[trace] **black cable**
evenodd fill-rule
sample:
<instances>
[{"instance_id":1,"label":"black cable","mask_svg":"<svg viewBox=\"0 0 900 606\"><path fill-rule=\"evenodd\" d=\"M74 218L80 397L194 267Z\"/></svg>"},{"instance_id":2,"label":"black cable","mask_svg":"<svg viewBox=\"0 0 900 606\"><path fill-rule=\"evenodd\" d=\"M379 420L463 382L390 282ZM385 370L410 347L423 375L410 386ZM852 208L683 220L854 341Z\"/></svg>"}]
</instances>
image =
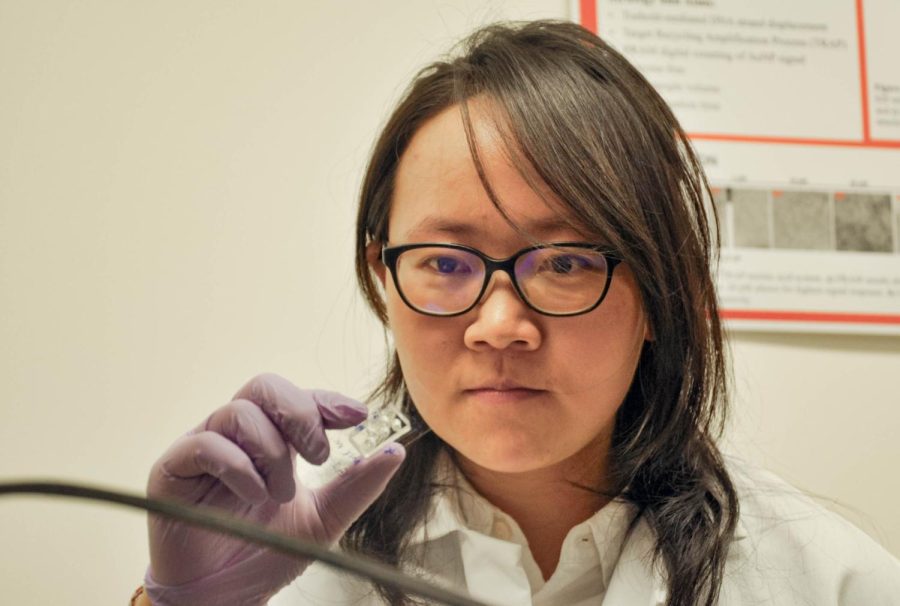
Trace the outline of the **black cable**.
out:
<instances>
[{"instance_id":1,"label":"black cable","mask_svg":"<svg viewBox=\"0 0 900 606\"><path fill-rule=\"evenodd\" d=\"M333 551L311 542L289 538L269 531L263 526L246 522L212 510L189 506L174 502L151 499L135 495L78 484L63 482L21 481L0 483L0 496L14 494L35 494L68 497L113 503L142 510L235 537L299 558L318 560L328 565L400 590L412 595L437 601L450 606L486 606L480 602L450 590L435 586L420 579L402 574L395 569L374 560Z\"/></svg>"}]
</instances>

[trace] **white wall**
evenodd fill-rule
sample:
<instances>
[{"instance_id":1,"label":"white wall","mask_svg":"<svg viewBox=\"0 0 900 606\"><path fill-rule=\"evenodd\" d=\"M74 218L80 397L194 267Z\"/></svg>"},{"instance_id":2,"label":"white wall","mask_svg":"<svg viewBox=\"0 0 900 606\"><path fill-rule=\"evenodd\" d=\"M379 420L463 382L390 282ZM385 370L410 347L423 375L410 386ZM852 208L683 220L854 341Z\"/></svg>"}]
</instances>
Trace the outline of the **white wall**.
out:
<instances>
[{"instance_id":1,"label":"white wall","mask_svg":"<svg viewBox=\"0 0 900 606\"><path fill-rule=\"evenodd\" d=\"M355 197L367 152L387 111L415 70L479 23L503 18L567 17L566 1L272 2L0 1L0 478L45 477L87 481L141 492L150 464L172 440L229 398L244 380L261 371L277 371L298 383L362 395L380 370L382 335L356 295L350 266ZM736 344L736 449L775 468L797 484L860 510L850 515L900 554L900 525L893 511L900 492L895 466L900 450L892 435L900 420L896 383L900 360L900 340L887 338L755 335L737 337ZM146 561L143 516L120 509L32 498L0 499L0 602L14 604L122 604L140 582Z\"/></svg>"}]
</instances>

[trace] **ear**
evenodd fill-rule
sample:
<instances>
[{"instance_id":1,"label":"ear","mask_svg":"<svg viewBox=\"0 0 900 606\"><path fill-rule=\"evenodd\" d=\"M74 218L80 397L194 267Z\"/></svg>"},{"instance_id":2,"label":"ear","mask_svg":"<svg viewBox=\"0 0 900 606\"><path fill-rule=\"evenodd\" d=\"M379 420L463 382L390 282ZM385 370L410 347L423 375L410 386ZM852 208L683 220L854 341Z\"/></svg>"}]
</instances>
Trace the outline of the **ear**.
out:
<instances>
[{"instance_id":1,"label":"ear","mask_svg":"<svg viewBox=\"0 0 900 606\"><path fill-rule=\"evenodd\" d=\"M644 340L651 342L655 340L655 337L652 325L649 318L645 312L644 317Z\"/></svg>"},{"instance_id":2,"label":"ear","mask_svg":"<svg viewBox=\"0 0 900 606\"><path fill-rule=\"evenodd\" d=\"M370 268L376 274L383 288L385 286L386 272L386 268L381 258L381 245L376 242L371 242L366 245L366 254L367 262Z\"/></svg>"}]
</instances>

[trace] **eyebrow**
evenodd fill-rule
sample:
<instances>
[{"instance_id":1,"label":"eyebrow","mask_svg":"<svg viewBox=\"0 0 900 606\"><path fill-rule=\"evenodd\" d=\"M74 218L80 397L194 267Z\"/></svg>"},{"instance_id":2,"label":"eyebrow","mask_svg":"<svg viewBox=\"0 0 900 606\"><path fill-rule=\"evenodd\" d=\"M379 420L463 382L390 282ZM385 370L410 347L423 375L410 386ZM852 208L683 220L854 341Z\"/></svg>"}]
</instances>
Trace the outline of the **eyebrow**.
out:
<instances>
[{"instance_id":1,"label":"eyebrow","mask_svg":"<svg viewBox=\"0 0 900 606\"><path fill-rule=\"evenodd\" d=\"M472 237L482 235L488 231L479 224L463 221L459 221L437 216L429 216L414 225L407 235L411 236L422 232L461 237ZM577 230L577 226L559 216L552 216L518 225L523 231L539 237L544 234L568 230Z\"/></svg>"}]
</instances>

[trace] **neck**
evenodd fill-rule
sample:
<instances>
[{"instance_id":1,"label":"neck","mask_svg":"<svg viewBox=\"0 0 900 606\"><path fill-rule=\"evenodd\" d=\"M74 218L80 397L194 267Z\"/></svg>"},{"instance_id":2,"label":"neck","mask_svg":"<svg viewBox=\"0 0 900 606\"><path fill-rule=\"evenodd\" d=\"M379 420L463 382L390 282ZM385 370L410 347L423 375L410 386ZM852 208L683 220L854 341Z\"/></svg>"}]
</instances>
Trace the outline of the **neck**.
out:
<instances>
[{"instance_id":1,"label":"neck","mask_svg":"<svg viewBox=\"0 0 900 606\"><path fill-rule=\"evenodd\" d=\"M480 466L458 454L458 463L465 476L477 491L491 503L512 517L523 531L532 554L546 581L550 577L558 564L562 544L570 529L589 518L610 500L603 492L606 486L607 469L605 456L599 463L596 454L588 459L579 455L546 468L516 473L497 472Z\"/></svg>"}]
</instances>

